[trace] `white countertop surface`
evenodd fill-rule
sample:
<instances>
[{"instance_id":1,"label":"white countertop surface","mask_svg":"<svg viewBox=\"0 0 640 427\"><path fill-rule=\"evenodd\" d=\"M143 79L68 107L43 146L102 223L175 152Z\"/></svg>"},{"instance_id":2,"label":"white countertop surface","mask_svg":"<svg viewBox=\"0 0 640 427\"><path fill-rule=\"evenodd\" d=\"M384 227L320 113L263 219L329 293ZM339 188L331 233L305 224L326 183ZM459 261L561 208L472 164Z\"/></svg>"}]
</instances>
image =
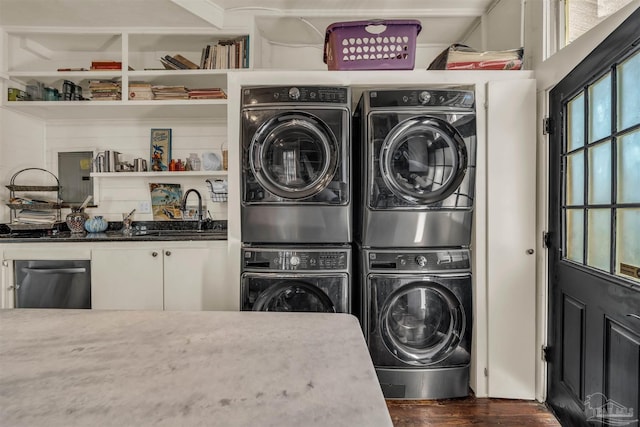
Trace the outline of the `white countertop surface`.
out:
<instances>
[{"instance_id":1,"label":"white countertop surface","mask_svg":"<svg viewBox=\"0 0 640 427\"><path fill-rule=\"evenodd\" d=\"M286 313L60 310L0 310L0 426L198 426L357 427L393 426L357 319L344 314Z\"/></svg>"}]
</instances>

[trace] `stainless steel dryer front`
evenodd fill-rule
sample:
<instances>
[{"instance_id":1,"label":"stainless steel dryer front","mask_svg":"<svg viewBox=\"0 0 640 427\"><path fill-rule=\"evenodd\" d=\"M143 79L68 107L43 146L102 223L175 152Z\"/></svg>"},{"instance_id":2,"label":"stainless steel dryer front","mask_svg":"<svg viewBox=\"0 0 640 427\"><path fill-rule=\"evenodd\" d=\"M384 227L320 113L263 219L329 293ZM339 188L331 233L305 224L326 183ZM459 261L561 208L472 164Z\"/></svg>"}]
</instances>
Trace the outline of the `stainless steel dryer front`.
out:
<instances>
[{"instance_id":1,"label":"stainless steel dryer front","mask_svg":"<svg viewBox=\"0 0 640 427\"><path fill-rule=\"evenodd\" d=\"M241 281L241 309L245 311L282 311L307 312L351 313L351 245L333 246L299 246L246 246L242 248L243 259Z\"/></svg>"},{"instance_id":2,"label":"stainless steel dryer front","mask_svg":"<svg viewBox=\"0 0 640 427\"><path fill-rule=\"evenodd\" d=\"M361 254L364 267L362 281L361 320L371 356L385 397L405 399L435 399L467 396L469 392L469 367L471 358L472 316L472 287L470 265L470 253L468 249L437 250L394 250L390 249L380 250L362 249Z\"/></svg>"},{"instance_id":3,"label":"stainless steel dryer front","mask_svg":"<svg viewBox=\"0 0 640 427\"><path fill-rule=\"evenodd\" d=\"M367 247L462 247L470 245L475 178L476 134L475 100L473 90L462 88L421 88L419 89L373 90L364 92L354 115L354 141L357 171L353 174L358 180L354 187L358 193L354 207L356 221L355 240Z\"/></svg>"},{"instance_id":4,"label":"stainless steel dryer front","mask_svg":"<svg viewBox=\"0 0 640 427\"><path fill-rule=\"evenodd\" d=\"M352 240L351 188L350 177L350 89L345 87L262 87L242 88L242 159L241 237L243 242L258 243L346 243Z\"/></svg>"}]
</instances>

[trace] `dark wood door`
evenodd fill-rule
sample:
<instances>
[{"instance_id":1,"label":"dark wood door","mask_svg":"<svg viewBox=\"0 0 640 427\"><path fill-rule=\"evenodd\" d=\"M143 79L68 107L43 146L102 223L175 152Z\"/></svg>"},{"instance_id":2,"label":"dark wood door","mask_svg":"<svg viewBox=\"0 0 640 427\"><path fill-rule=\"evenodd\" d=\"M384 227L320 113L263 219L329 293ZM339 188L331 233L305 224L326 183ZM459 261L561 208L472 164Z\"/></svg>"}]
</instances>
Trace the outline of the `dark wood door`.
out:
<instances>
[{"instance_id":1,"label":"dark wood door","mask_svg":"<svg viewBox=\"0 0 640 427\"><path fill-rule=\"evenodd\" d=\"M550 289L548 401L564 425L637 425L640 404L640 112L640 10L636 10L627 20L550 92L552 134L550 138Z\"/></svg>"}]
</instances>

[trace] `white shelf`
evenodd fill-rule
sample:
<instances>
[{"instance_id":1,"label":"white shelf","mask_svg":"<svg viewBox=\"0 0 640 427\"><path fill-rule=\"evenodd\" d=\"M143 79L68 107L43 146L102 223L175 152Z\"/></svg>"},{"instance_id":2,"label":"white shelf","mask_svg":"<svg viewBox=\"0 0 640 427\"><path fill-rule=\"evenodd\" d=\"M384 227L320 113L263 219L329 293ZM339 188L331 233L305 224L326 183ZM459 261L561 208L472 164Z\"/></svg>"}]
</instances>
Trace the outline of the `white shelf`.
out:
<instances>
[{"instance_id":1,"label":"white shelf","mask_svg":"<svg viewBox=\"0 0 640 427\"><path fill-rule=\"evenodd\" d=\"M93 80L112 80L121 82L123 99L119 101L8 101L5 93L0 104L6 108L45 120L128 119L227 119L227 99L164 100L132 101L127 99L129 83L144 82L154 85L181 86L191 89L218 87L227 92L227 74L235 69L165 70L159 59L164 56L180 54L198 64L204 47L220 40L233 39L251 33L249 28L234 28L223 30L208 28L150 28L146 30L135 29L67 28L43 28L5 27L5 44L9 53L7 62L0 77L7 80L6 87L14 87L25 90L25 86L38 82L61 91L64 79L82 87L83 97L90 97L89 82ZM123 70L56 71L63 68L89 68L93 60L110 60L122 62Z\"/></svg>"},{"instance_id":2,"label":"white shelf","mask_svg":"<svg viewBox=\"0 0 640 427\"><path fill-rule=\"evenodd\" d=\"M135 177L166 177L170 176L175 177L188 177L201 176L222 177L226 177L229 172L225 170L215 171L175 171L153 172L94 172L90 173L90 177L103 178L112 178Z\"/></svg>"},{"instance_id":3,"label":"white shelf","mask_svg":"<svg viewBox=\"0 0 640 427\"><path fill-rule=\"evenodd\" d=\"M227 99L216 99L214 100L179 100L169 101L165 100L133 101L124 100L120 101L13 101L4 103L5 107L33 116L48 120L55 119L69 119L73 120L94 119L139 119L144 118L163 119L213 119L226 117L227 105Z\"/></svg>"}]
</instances>

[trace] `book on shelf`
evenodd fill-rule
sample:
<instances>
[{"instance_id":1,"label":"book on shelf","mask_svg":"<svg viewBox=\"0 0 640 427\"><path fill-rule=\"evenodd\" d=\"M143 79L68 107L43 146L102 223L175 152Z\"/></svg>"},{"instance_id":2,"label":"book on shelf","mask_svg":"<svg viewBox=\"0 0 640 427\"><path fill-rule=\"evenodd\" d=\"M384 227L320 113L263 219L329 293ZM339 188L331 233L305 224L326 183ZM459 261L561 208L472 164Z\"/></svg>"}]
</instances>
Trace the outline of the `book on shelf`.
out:
<instances>
[{"instance_id":1,"label":"book on shelf","mask_svg":"<svg viewBox=\"0 0 640 427\"><path fill-rule=\"evenodd\" d=\"M89 87L91 94L91 98L94 100L121 100L121 86L120 82L117 82L105 80L91 80L89 83Z\"/></svg>"},{"instance_id":2,"label":"book on shelf","mask_svg":"<svg viewBox=\"0 0 640 427\"><path fill-rule=\"evenodd\" d=\"M129 82L129 100L153 100L155 97L150 83L142 82Z\"/></svg>"},{"instance_id":3,"label":"book on shelf","mask_svg":"<svg viewBox=\"0 0 640 427\"><path fill-rule=\"evenodd\" d=\"M198 88L194 89L188 89L188 95L189 99L226 99L227 97L226 93L220 88Z\"/></svg>"},{"instance_id":4,"label":"book on shelf","mask_svg":"<svg viewBox=\"0 0 640 427\"><path fill-rule=\"evenodd\" d=\"M153 85L152 90L154 95L154 99L159 100L167 100L184 99L188 99L188 90L183 86L173 86L157 85Z\"/></svg>"},{"instance_id":5,"label":"book on shelf","mask_svg":"<svg viewBox=\"0 0 640 427\"><path fill-rule=\"evenodd\" d=\"M122 62L118 61L92 61L91 64L91 70L121 70L122 68Z\"/></svg>"},{"instance_id":6,"label":"book on shelf","mask_svg":"<svg viewBox=\"0 0 640 427\"><path fill-rule=\"evenodd\" d=\"M170 70L176 70L180 69L180 68L171 62L162 57L158 59L160 60L160 61L163 65L165 69Z\"/></svg>"},{"instance_id":7,"label":"book on shelf","mask_svg":"<svg viewBox=\"0 0 640 427\"><path fill-rule=\"evenodd\" d=\"M207 69L230 69L249 68L248 53L249 46L248 41L248 35L234 39L220 40L215 44L209 44L202 49L200 64L200 68Z\"/></svg>"},{"instance_id":8,"label":"book on shelf","mask_svg":"<svg viewBox=\"0 0 640 427\"><path fill-rule=\"evenodd\" d=\"M177 68L175 69L188 69L188 67L169 55L165 55L164 58L166 61L176 66Z\"/></svg>"},{"instance_id":9,"label":"book on shelf","mask_svg":"<svg viewBox=\"0 0 640 427\"><path fill-rule=\"evenodd\" d=\"M174 59L179 62L185 66L189 69L197 69L201 68L199 66L183 56L179 54L177 54L173 56L173 60Z\"/></svg>"}]
</instances>

